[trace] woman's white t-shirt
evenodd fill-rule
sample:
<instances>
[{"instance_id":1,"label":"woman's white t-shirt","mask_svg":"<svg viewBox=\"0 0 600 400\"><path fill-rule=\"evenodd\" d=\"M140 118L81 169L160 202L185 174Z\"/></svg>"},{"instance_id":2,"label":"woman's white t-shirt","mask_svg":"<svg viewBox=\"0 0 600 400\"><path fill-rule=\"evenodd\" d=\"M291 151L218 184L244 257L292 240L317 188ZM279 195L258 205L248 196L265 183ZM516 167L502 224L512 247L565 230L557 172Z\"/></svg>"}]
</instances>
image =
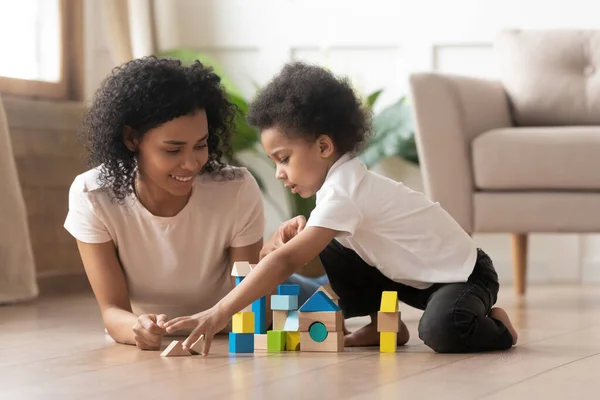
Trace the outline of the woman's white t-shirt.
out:
<instances>
[{"instance_id":1,"label":"woman's white t-shirt","mask_svg":"<svg viewBox=\"0 0 600 400\"><path fill-rule=\"evenodd\" d=\"M258 242L263 236L265 221L261 193L256 181L245 168L234 168L236 178L232 180L225 178L216 179L209 174L196 176L190 198L185 207L174 217L159 217L152 214L132 195L126 198L124 204L120 204L110 198L108 190L101 187L97 181L99 169L95 168L77 176L69 191L69 210L64 226L77 240L87 243L114 242L126 279L133 311L137 315L145 313L164 313L169 318L197 313L213 306L233 288L227 249L231 247L243 247Z\"/></svg>"}]
</instances>

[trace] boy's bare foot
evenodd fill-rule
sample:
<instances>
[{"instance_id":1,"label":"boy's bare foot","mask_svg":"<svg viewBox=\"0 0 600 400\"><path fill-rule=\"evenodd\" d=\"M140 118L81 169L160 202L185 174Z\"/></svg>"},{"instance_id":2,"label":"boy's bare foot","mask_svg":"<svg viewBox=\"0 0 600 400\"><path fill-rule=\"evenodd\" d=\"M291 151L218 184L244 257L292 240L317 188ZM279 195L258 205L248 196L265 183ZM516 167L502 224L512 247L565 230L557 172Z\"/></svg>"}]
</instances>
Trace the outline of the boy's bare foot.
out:
<instances>
[{"instance_id":1,"label":"boy's bare foot","mask_svg":"<svg viewBox=\"0 0 600 400\"><path fill-rule=\"evenodd\" d=\"M377 329L377 321L375 320L356 331L345 335L344 340L344 347L350 347L377 346L380 344L380 335ZM401 346L407 343L410 336L406 326L401 320L399 331L397 335L397 344Z\"/></svg>"},{"instance_id":2,"label":"boy's bare foot","mask_svg":"<svg viewBox=\"0 0 600 400\"><path fill-rule=\"evenodd\" d=\"M516 330L512 324L508 315L503 308L495 307L490 310L489 315L490 317L500 321L505 325L511 334L513 338L513 346L517 343L518 338L518 334Z\"/></svg>"}]
</instances>

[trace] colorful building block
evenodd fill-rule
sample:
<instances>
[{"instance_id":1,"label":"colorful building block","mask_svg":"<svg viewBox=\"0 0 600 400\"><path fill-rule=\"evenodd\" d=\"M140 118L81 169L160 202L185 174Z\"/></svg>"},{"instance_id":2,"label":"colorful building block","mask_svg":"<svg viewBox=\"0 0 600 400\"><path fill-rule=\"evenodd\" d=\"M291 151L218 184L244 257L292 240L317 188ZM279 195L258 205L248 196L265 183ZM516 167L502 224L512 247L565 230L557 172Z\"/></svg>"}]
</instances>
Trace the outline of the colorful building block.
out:
<instances>
[{"instance_id":1,"label":"colorful building block","mask_svg":"<svg viewBox=\"0 0 600 400\"><path fill-rule=\"evenodd\" d=\"M378 332L398 332L399 330L400 316L400 312L383 312L379 311L378 314L377 324L377 328Z\"/></svg>"},{"instance_id":2,"label":"colorful building block","mask_svg":"<svg viewBox=\"0 0 600 400\"><path fill-rule=\"evenodd\" d=\"M278 330L285 331L284 327L288 316L289 311L283 310L273 310L273 312L272 329L277 331Z\"/></svg>"},{"instance_id":3,"label":"colorful building block","mask_svg":"<svg viewBox=\"0 0 600 400\"><path fill-rule=\"evenodd\" d=\"M310 338L310 332L300 332L300 351L305 352L344 352L344 335L342 331L336 332L329 332L327 338L321 342L316 342Z\"/></svg>"},{"instance_id":4,"label":"colorful building block","mask_svg":"<svg viewBox=\"0 0 600 400\"><path fill-rule=\"evenodd\" d=\"M266 297L262 297L252 303L252 311L255 315L255 319L254 334L266 334Z\"/></svg>"},{"instance_id":5,"label":"colorful building block","mask_svg":"<svg viewBox=\"0 0 600 400\"><path fill-rule=\"evenodd\" d=\"M267 347L268 351L277 352L284 351L286 346L286 331L267 331Z\"/></svg>"},{"instance_id":6,"label":"colorful building block","mask_svg":"<svg viewBox=\"0 0 600 400\"><path fill-rule=\"evenodd\" d=\"M328 334L328 332L324 324L320 322L314 322L309 328L309 334L311 339L316 342L322 342L327 338Z\"/></svg>"},{"instance_id":7,"label":"colorful building block","mask_svg":"<svg viewBox=\"0 0 600 400\"><path fill-rule=\"evenodd\" d=\"M380 352L385 353L392 353L396 352L397 344L397 332L380 332Z\"/></svg>"},{"instance_id":8,"label":"colorful building block","mask_svg":"<svg viewBox=\"0 0 600 400\"><path fill-rule=\"evenodd\" d=\"M239 312L234 314L232 320L232 332L237 333L254 333L254 325L255 327L254 318L254 312Z\"/></svg>"},{"instance_id":9,"label":"colorful building block","mask_svg":"<svg viewBox=\"0 0 600 400\"><path fill-rule=\"evenodd\" d=\"M254 337L254 349L257 350L267 350L267 334L255 334Z\"/></svg>"},{"instance_id":10,"label":"colorful building block","mask_svg":"<svg viewBox=\"0 0 600 400\"><path fill-rule=\"evenodd\" d=\"M277 289L277 294L280 295L296 295L296 296L300 294L300 289L299 285L295 284L282 284L284 285L279 285Z\"/></svg>"},{"instance_id":11,"label":"colorful building block","mask_svg":"<svg viewBox=\"0 0 600 400\"><path fill-rule=\"evenodd\" d=\"M298 331L299 329L299 314L297 310L293 310L295 311L289 311L287 315L283 329L285 331Z\"/></svg>"},{"instance_id":12,"label":"colorful building block","mask_svg":"<svg viewBox=\"0 0 600 400\"><path fill-rule=\"evenodd\" d=\"M309 312L332 311L330 312L340 311L340 309L325 293L321 291L317 291L314 295L309 298L306 302L298 311L305 312Z\"/></svg>"},{"instance_id":13,"label":"colorful building block","mask_svg":"<svg viewBox=\"0 0 600 400\"><path fill-rule=\"evenodd\" d=\"M246 276L251 272L252 268L250 263L249 262L237 261L239 262L234 262L231 274L231 276L242 277Z\"/></svg>"},{"instance_id":14,"label":"colorful building block","mask_svg":"<svg viewBox=\"0 0 600 400\"><path fill-rule=\"evenodd\" d=\"M235 284L236 286L240 284L244 278L243 276L236 276L235 279Z\"/></svg>"},{"instance_id":15,"label":"colorful building block","mask_svg":"<svg viewBox=\"0 0 600 400\"><path fill-rule=\"evenodd\" d=\"M250 333L241 333L229 332L229 353L254 353L254 334Z\"/></svg>"},{"instance_id":16,"label":"colorful building block","mask_svg":"<svg viewBox=\"0 0 600 400\"><path fill-rule=\"evenodd\" d=\"M299 331L308 331L310 326L315 322L320 322L324 324L328 331L332 332L335 331L339 331L343 330L343 316L341 311L331 312L303 312L299 311Z\"/></svg>"},{"instance_id":17,"label":"colorful building block","mask_svg":"<svg viewBox=\"0 0 600 400\"><path fill-rule=\"evenodd\" d=\"M380 309L379 311L386 312L398 312L398 296L396 291L383 291L382 294Z\"/></svg>"},{"instance_id":18,"label":"colorful building block","mask_svg":"<svg viewBox=\"0 0 600 400\"><path fill-rule=\"evenodd\" d=\"M300 332L295 331L297 332L286 331L286 341L285 350L290 351L299 351L300 349Z\"/></svg>"},{"instance_id":19,"label":"colorful building block","mask_svg":"<svg viewBox=\"0 0 600 400\"><path fill-rule=\"evenodd\" d=\"M298 310L298 296L292 295L271 295L271 310Z\"/></svg>"}]
</instances>

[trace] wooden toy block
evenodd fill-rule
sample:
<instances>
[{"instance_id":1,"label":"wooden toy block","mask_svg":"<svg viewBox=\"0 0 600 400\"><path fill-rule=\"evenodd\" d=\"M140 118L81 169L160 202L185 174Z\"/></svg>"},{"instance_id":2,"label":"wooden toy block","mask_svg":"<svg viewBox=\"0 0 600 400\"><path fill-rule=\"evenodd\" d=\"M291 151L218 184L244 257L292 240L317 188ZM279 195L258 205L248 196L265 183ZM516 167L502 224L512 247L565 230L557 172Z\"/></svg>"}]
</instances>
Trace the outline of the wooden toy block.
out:
<instances>
[{"instance_id":1,"label":"wooden toy block","mask_svg":"<svg viewBox=\"0 0 600 400\"><path fill-rule=\"evenodd\" d=\"M300 294L300 289L299 285L295 284L283 284L278 286L277 290L277 294L280 295L296 295L296 296Z\"/></svg>"},{"instance_id":2,"label":"wooden toy block","mask_svg":"<svg viewBox=\"0 0 600 400\"><path fill-rule=\"evenodd\" d=\"M380 332L380 352L385 353L392 353L396 352L397 344L397 332Z\"/></svg>"},{"instance_id":3,"label":"wooden toy block","mask_svg":"<svg viewBox=\"0 0 600 400\"><path fill-rule=\"evenodd\" d=\"M321 286L317 289L317 291L321 291L325 293L336 305L339 305L339 297L335 291L333 291L333 290L329 284Z\"/></svg>"},{"instance_id":4,"label":"wooden toy block","mask_svg":"<svg viewBox=\"0 0 600 400\"><path fill-rule=\"evenodd\" d=\"M254 334L266 334L266 296L257 300L252 303L252 311L255 315L255 323Z\"/></svg>"},{"instance_id":5,"label":"wooden toy block","mask_svg":"<svg viewBox=\"0 0 600 400\"><path fill-rule=\"evenodd\" d=\"M229 332L229 353L254 353L254 333L241 333Z\"/></svg>"},{"instance_id":6,"label":"wooden toy block","mask_svg":"<svg viewBox=\"0 0 600 400\"><path fill-rule=\"evenodd\" d=\"M286 295L271 295L271 310L298 310L298 296Z\"/></svg>"},{"instance_id":7,"label":"wooden toy block","mask_svg":"<svg viewBox=\"0 0 600 400\"><path fill-rule=\"evenodd\" d=\"M267 351L277 352L284 351L286 346L286 332L282 331L271 330L267 332Z\"/></svg>"},{"instance_id":8,"label":"wooden toy block","mask_svg":"<svg viewBox=\"0 0 600 400\"><path fill-rule=\"evenodd\" d=\"M160 355L162 357L188 356L190 356L193 354L188 351L184 350L182 347L182 342L175 340L174 339Z\"/></svg>"},{"instance_id":9,"label":"wooden toy block","mask_svg":"<svg viewBox=\"0 0 600 400\"><path fill-rule=\"evenodd\" d=\"M292 311L289 311L283 328L284 331L298 331L299 329L299 312L296 310Z\"/></svg>"},{"instance_id":10,"label":"wooden toy block","mask_svg":"<svg viewBox=\"0 0 600 400\"><path fill-rule=\"evenodd\" d=\"M377 328L378 332L398 332L399 330L400 316L400 312L383 312L379 311L378 313Z\"/></svg>"},{"instance_id":11,"label":"wooden toy block","mask_svg":"<svg viewBox=\"0 0 600 400\"><path fill-rule=\"evenodd\" d=\"M234 262L231 274L233 276L240 277L244 277L248 275L251 272L252 268L250 263L248 262L243 262L237 261L239 262Z\"/></svg>"},{"instance_id":12,"label":"wooden toy block","mask_svg":"<svg viewBox=\"0 0 600 400\"><path fill-rule=\"evenodd\" d=\"M286 343L285 350L288 351L299 351L300 349L300 332L296 332L286 331Z\"/></svg>"},{"instance_id":13,"label":"wooden toy block","mask_svg":"<svg viewBox=\"0 0 600 400\"><path fill-rule=\"evenodd\" d=\"M272 326L273 330L280 331L286 330L284 328L288 315L288 311L282 310L274 310L273 313L273 319Z\"/></svg>"},{"instance_id":14,"label":"wooden toy block","mask_svg":"<svg viewBox=\"0 0 600 400\"><path fill-rule=\"evenodd\" d=\"M189 350L193 355L198 355L202 353L204 347L205 341L204 335L201 335L199 339L193 344L192 345Z\"/></svg>"},{"instance_id":15,"label":"wooden toy block","mask_svg":"<svg viewBox=\"0 0 600 400\"><path fill-rule=\"evenodd\" d=\"M319 322L323 323L328 331L342 331L343 316L341 311L336 311L334 312L299 312L299 331L308 331L310 326L315 322Z\"/></svg>"},{"instance_id":16,"label":"wooden toy block","mask_svg":"<svg viewBox=\"0 0 600 400\"><path fill-rule=\"evenodd\" d=\"M254 333L254 312L239 312L233 315L232 322L232 332L237 333Z\"/></svg>"},{"instance_id":17,"label":"wooden toy block","mask_svg":"<svg viewBox=\"0 0 600 400\"><path fill-rule=\"evenodd\" d=\"M379 311L386 312L398 312L398 299L397 292L393 291L383 291L382 294L380 309Z\"/></svg>"},{"instance_id":18,"label":"wooden toy block","mask_svg":"<svg viewBox=\"0 0 600 400\"><path fill-rule=\"evenodd\" d=\"M306 302L298 311L305 312L333 311L340 311L340 309L325 293L321 291L316 291Z\"/></svg>"},{"instance_id":19,"label":"wooden toy block","mask_svg":"<svg viewBox=\"0 0 600 400\"><path fill-rule=\"evenodd\" d=\"M240 311L241 312L253 312L252 305L253 304L249 304L249 305L245 307L245 308Z\"/></svg>"},{"instance_id":20,"label":"wooden toy block","mask_svg":"<svg viewBox=\"0 0 600 400\"><path fill-rule=\"evenodd\" d=\"M300 332L300 350L304 352L304 351L315 352L340 352L344 351L344 335L342 331L336 332L329 332L327 337L324 341L320 342L316 342L311 339L309 332Z\"/></svg>"},{"instance_id":21,"label":"wooden toy block","mask_svg":"<svg viewBox=\"0 0 600 400\"><path fill-rule=\"evenodd\" d=\"M255 334L254 337L254 349L257 350L266 350L268 349L267 344L267 334Z\"/></svg>"},{"instance_id":22,"label":"wooden toy block","mask_svg":"<svg viewBox=\"0 0 600 400\"><path fill-rule=\"evenodd\" d=\"M241 283L244 278L243 276L236 276L235 279L235 285L237 286Z\"/></svg>"}]
</instances>

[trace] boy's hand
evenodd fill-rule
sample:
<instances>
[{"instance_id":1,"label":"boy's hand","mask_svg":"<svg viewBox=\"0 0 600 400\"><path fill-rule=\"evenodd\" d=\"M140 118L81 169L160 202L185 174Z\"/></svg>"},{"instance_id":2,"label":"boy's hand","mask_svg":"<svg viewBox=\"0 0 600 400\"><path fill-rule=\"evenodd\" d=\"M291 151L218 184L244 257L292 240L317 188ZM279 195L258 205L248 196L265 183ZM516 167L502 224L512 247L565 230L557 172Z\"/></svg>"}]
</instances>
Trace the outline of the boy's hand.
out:
<instances>
[{"instance_id":1,"label":"boy's hand","mask_svg":"<svg viewBox=\"0 0 600 400\"><path fill-rule=\"evenodd\" d=\"M266 243L261 251L260 256L262 258L282 246L301 232L305 227L307 222L305 217L300 215L282 223L280 227Z\"/></svg>"},{"instance_id":2,"label":"boy's hand","mask_svg":"<svg viewBox=\"0 0 600 400\"><path fill-rule=\"evenodd\" d=\"M167 316L163 314L158 315L154 314L141 314L132 328L133 329L136 346L142 350L160 350L162 339L164 332L164 324L167 320Z\"/></svg>"},{"instance_id":3,"label":"boy's hand","mask_svg":"<svg viewBox=\"0 0 600 400\"><path fill-rule=\"evenodd\" d=\"M194 329L182 344L183 348L187 351L203 334L205 339L202 355L206 356L209 352L212 340L215 334L221 331L227 324L230 317L218 308L218 304L209 310L195 314L191 316L184 316L176 318L165 323L166 332L171 333L183 329Z\"/></svg>"}]
</instances>

